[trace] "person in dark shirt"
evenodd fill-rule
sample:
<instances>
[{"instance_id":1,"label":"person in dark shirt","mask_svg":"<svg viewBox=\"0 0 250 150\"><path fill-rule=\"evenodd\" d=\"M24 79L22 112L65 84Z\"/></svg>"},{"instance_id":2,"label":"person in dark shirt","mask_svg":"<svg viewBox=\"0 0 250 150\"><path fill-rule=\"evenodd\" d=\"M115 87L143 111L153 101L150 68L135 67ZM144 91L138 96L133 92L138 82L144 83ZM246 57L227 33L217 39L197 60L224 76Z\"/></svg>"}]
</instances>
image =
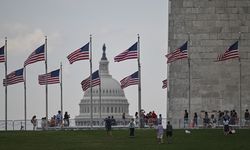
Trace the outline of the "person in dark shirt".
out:
<instances>
[{"instance_id":1,"label":"person in dark shirt","mask_svg":"<svg viewBox=\"0 0 250 150\"><path fill-rule=\"evenodd\" d=\"M185 129L187 125L188 127L188 114L187 110L185 110L184 117L184 127Z\"/></svg>"},{"instance_id":2,"label":"person in dark shirt","mask_svg":"<svg viewBox=\"0 0 250 150\"><path fill-rule=\"evenodd\" d=\"M250 114L247 108L244 115L245 123L246 124L244 125L249 126L250 118Z\"/></svg>"},{"instance_id":3,"label":"person in dark shirt","mask_svg":"<svg viewBox=\"0 0 250 150\"><path fill-rule=\"evenodd\" d=\"M167 122L166 133L167 139L167 143L172 143L173 129L171 123L170 125L170 121Z\"/></svg>"},{"instance_id":4,"label":"person in dark shirt","mask_svg":"<svg viewBox=\"0 0 250 150\"><path fill-rule=\"evenodd\" d=\"M107 135L112 136L111 129L112 124L110 116L107 116L109 117L105 119L105 128L106 126Z\"/></svg>"},{"instance_id":5,"label":"person in dark shirt","mask_svg":"<svg viewBox=\"0 0 250 150\"><path fill-rule=\"evenodd\" d=\"M193 127L198 127L198 116L196 112L194 113L193 122Z\"/></svg>"},{"instance_id":6,"label":"person in dark shirt","mask_svg":"<svg viewBox=\"0 0 250 150\"><path fill-rule=\"evenodd\" d=\"M70 116L67 111L66 111L64 115L64 126L69 126L70 122L69 121Z\"/></svg>"}]
</instances>

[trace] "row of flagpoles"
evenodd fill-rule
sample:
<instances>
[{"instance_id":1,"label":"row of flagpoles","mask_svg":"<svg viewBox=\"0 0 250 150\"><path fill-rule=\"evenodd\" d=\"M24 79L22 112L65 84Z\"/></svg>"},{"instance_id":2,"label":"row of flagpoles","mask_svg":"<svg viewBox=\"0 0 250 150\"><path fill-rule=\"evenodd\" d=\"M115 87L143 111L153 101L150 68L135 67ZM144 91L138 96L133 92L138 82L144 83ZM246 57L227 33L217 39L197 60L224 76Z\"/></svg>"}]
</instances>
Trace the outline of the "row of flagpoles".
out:
<instances>
[{"instance_id":1,"label":"row of flagpoles","mask_svg":"<svg viewBox=\"0 0 250 150\"><path fill-rule=\"evenodd\" d=\"M188 109L189 113L191 112L191 108L190 91L190 82L191 78L190 73L190 58L188 55L188 42L187 40L184 44L172 52L166 55L167 61L167 63L171 63L177 60L182 59L188 59L189 80L188 86L189 84L188 105ZM239 42L237 41L231 45L225 52L218 55L217 60L215 60L215 62L228 60L229 59L233 59L238 58L239 62L239 68L240 72L239 74L240 78L239 85L239 97L240 117L240 124L241 126L241 122L242 114L241 116L242 111L241 104L241 64L239 52L238 45ZM163 81L162 80L163 84L162 89L167 88L167 79ZM168 105L167 108L167 118L168 120Z\"/></svg>"},{"instance_id":2,"label":"row of flagpoles","mask_svg":"<svg viewBox=\"0 0 250 150\"><path fill-rule=\"evenodd\" d=\"M45 43L33 51L29 56L24 62L23 68L16 70L7 75L7 38L5 38L5 45L0 48L0 63L5 61L5 79L3 80L3 84L5 87L5 130L7 130L7 86L23 82L24 84L24 117L25 121L24 128L26 130L27 115L26 98L26 67L31 64L41 61L45 61L45 74L38 76L38 80L40 85L45 85L46 105L46 119L48 122L48 84L56 84L60 83L61 95L61 112L63 112L63 105L62 82L62 64L60 65L60 69L55 70L48 73L47 68L47 37L45 37ZM99 71L92 72L92 38L90 34L90 40L87 44L68 55L67 58L70 64L72 64L77 61L82 60L89 60L90 64L90 76L81 82L82 88L85 92L89 87L91 91L91 128L93 124L93 112L92 91L92 87L100 85L100 80ZM140 38L138 33L138 41L134 44L128 49L121 53L117 55L114 59L115 62L119 62L130 59L137 59L138 65L138 71L128 76L121 80L121 88L125 88L131 85L138 85L138 113L141 109L141 82L140 78L141 74L140 55Z\"/></svg>"}]
</instances>

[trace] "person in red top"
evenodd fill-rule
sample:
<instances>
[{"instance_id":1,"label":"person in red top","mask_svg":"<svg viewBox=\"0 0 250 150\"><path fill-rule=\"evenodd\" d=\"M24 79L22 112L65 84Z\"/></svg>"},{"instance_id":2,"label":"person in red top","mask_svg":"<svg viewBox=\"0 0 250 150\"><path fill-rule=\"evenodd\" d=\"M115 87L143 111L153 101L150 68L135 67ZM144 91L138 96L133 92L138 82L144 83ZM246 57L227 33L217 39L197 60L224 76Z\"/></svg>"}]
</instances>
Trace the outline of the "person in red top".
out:
<instances>
[{"instance_id":1,"label":"person in red top","mask_svg":"<svg viewBox=\"0 0 250 150\"><path fill-rule=\"evenodd\" d=\"M157 115L153 110L152 115L153 124L156 125L157 123Z\"/></svg>"}]
</instances>

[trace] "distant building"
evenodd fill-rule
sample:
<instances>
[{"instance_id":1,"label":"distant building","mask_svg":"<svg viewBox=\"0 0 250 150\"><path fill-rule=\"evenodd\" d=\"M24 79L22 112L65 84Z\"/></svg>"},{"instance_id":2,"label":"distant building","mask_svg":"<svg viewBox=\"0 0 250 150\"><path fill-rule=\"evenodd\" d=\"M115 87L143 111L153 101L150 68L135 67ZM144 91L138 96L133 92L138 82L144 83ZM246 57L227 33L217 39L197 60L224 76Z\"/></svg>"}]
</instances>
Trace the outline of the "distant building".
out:
<instances>
[{"instance_id":1,"label":"distant building","mask_svg":"<svg viewBox=\"0 0 250 150\"><path fill-rule=\"evenodd\" d=\"M173 125L183 127L183 118L185 109L189 111L189 119L192 119L194 112L198 112L199 119L205 111L210 112L214 112L235 109L239 117L244 118L243 114L246 108L250 109L250 53L250 12L249 10L250 4L249 0L169 0L169 48L171 52L185 43L184 42L188 41L188 53L190 58L190 96L189 94L189 76L188 59L183 59L169 64L169 70L168 79L169 83L168 92L169 112L168 117ZM215 62L219 53L223 53L226 49L236 41L239 41L239 49L241 60L241 75L240 72L240 66L239 59L232 59L221 62ZM190 104L189 101L189 95L190 97ZM190 112L189 109L189 103L190 105Z\"/></svg>"},{"instance_id":2,"label":"distant building","mask_svg":"<svg viewBox=\"0 0 250 150\"><path fill-rule=\"evenodd\" d=\"M99 69L101 81L101 102L100 99L99 90L99 86L96 86L92 88L93 92L93 98L92 96L93 102L93 125L98 125L103 124L105 118L113 116L117 123L118 124L124 124L124 120L122 118L123 113L125 113L125 117L126 123L127 124L132 116L129 115L129 104L127 99L125 96L123 89L121 89L120 83L112 77L109 73L109 68L108 66L109 62L106 57L106 49L104 44L102 57L99 63ZM84 96L79 105L80 107L80 113L79 115L75 117L76 125L79 126L83 126L90 125L91 118L90 114L91 110L90 92L90 88L84 92ZM101 107L101 111L100 113L100 109Z\"/></svg>"}]
</instances>

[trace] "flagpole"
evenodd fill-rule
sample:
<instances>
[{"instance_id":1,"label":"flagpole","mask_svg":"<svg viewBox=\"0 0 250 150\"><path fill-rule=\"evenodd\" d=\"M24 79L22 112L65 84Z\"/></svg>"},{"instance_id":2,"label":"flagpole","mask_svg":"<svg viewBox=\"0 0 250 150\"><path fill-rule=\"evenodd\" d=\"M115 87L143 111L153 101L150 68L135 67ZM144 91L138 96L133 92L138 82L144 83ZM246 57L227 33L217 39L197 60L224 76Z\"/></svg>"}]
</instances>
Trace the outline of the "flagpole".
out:
<instances>
[{"instance_id":1,"label":"flagpole","mask_svg":"<svg viewBox=\"0 0 250 150\"><path fill-rule=\"evenodd\" d=\"M138 92L138 106L139 120L140 120L139 123L139 127L141 127L142 123L141 125L142 121L141 123L141 115L140 117L141 111L141 71L140 56L140 38L139 34L137 34L138 38L137 48L138 52L138 75L139 79Z\"/></svg>"},{"instance_id":2,"label":"flagpole","mask_svg":"<svg viewBox=\"0 0 250 150\"><path fill-rule=\"evenodd\" d=\"M45 83L46 87L45 85L46 89L45 87L46 100L46 128L48 128L48 123L47 125L48 121L48 87L47 78L46 76ZM45 74L47 75L47 36L45 36Z\"/></svg>"},{"instance_id":3,"label":"flagpole","mask_svg":"<svg viewBox=\"0 0 250 150\"><path fill-rule=\"evenodd\" d=\"M90 52L90 60L89 58L90 64L90 95L91 99L90 104L91 102L91 107L90 112L91 110L90 114L91 113L90 115L91 119L90 126L91 124L91 129L93 129L93 101L92 86L92 35L90 35L90 42L89 46Z\"/></svg>"},{"instance_id":4,"label":"flagpole","mask_svg":"<svg viewBox=\"0 0 250 150\"><path fill-rule=\"evenodd\" d=\"M25 113L24 111L25 121L25 131L26 129L26 105L27 97L26 84L26 65L24 68L24 109Z\"/></svg>"},{"instance_id":5,"label":"flagpole","mask_svg":"<svg viewBox=\"0 0 250 150\"><path fill-rule=\"evenodd\" d=\"M4 55L5 59L5 78L6 82L5 87L5 129L7 132L7 37L5 37L5 42L4 51L5 57Z\"/></svg>"},{"instance_id":6,"label":"flagpole","mask_svg":"<svg viewBox=\"0 0 250 150\"><path fill-rule=\"evenodd\" d=\"M239 115L241 116L239 118L240 122L240 128L242 125L242 108L241 93L241 74L242 74L241 70L242 72L241 65L240 52L239 54L239 71L240 69L239 77L240 75L239 80L239 99L240 111ZM239 34L239 41L240 43L241 37L241 32L239 32L240 36ZM238 44L238 50L239 48L239 43Z\"/></svg>"},{"instance_id":7,"label":"flagpole","mask_svg":"<svg viewBox=\"0 0 250 150\"><path fill-rule=\"evenodd\" d=\"M101 127L101 119L102 121L101 114L101 84L100 82L99 89L99 116L100 120L99 124Z\"/></svg>"},{"instance_id":8,"label":"flagpole","mask_svg":"<svg viewBox=\"0 0 250 150\"><path fill-rule=\"evenodd\" d=\"M62 77L62 61L60 64L60 85L61 99L61 112L63 115L63 85L62 80L63 82Z\"/></svg>"},{"instance_id":9,"label":"flagpole","mask_svg":"<svg viewBox=\"0 0 250 150\"><path fill-rule=\"evenodd\" d=\"M240 107L240 114L239 112L240 118L239 116L240 122L240 128L242 124L242 108L241 95L241 73L242 75L241 68L241 61L239 57L239 67L240 71L239 75L240 73L239 82L239 101L240 105L239 103Z\"/></svg>"},{"instance_id":10,"label":"flagpole","mask_svg":"<svg viewBox=\"0 0 250 150\"><path fill-rule=\"evenodd\" d=\"M190 68L191 64L190 63L190 58L188 54L188 69L189 73L188 71L189 75L189 84L188 82L189 86L188 84L189 92L188 96L189 94L188 99L188 107L189 115L191 116L190 112L191 114L191 81ZM190 34L188 31L188 45L190 42Z\"/></svg>"},{"instance_id":11,"label":"flagpole","mask_svg":"<svg viewBox=\"0 0 250 150\"><path fill-rule=\"evenodd\" d=\"M166 122L167 122L169 118L168 119L168 115L169 107L168 109L169 105L169 100L168 96L169 86L169 80L170 82L169 77L169 66L167 63L167 90L166 94L167 92L166 97ZM168 47L167 55L170 51L170 47Z\"/></svg>"}]
</instances>

